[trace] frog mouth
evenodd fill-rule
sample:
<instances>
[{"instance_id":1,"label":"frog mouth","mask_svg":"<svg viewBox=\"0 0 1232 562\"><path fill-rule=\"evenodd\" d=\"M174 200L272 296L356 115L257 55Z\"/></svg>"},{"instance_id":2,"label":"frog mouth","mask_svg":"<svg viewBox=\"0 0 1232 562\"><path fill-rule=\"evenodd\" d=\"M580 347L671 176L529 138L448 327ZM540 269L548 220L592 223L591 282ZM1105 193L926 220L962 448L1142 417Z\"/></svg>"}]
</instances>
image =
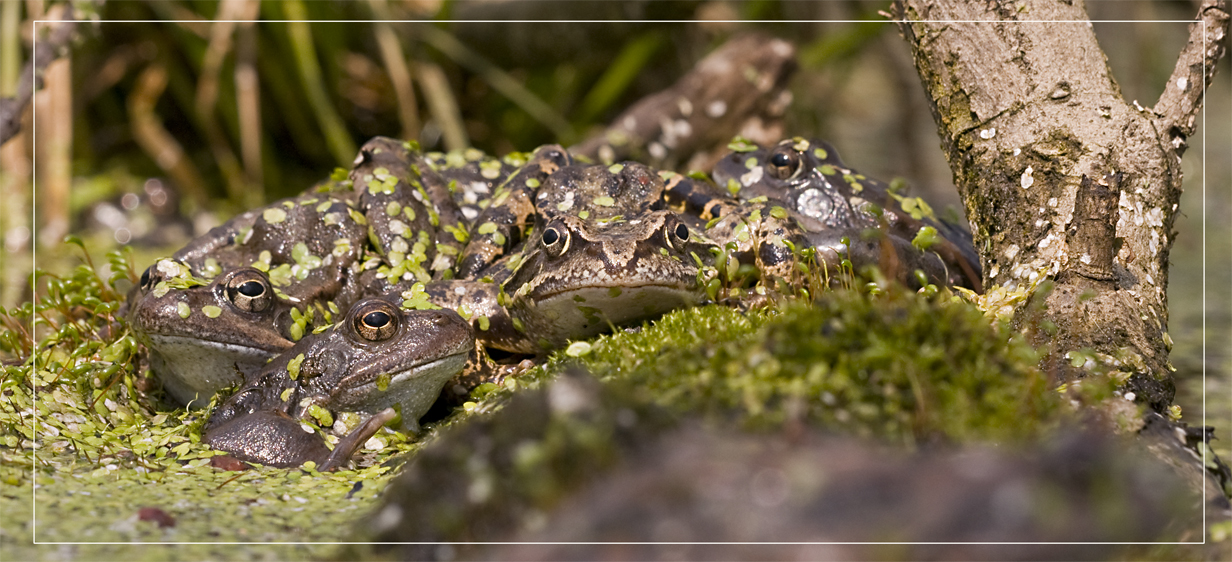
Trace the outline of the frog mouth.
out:
<instances>
[{"instance_id":1,"label":"frog mouth","mask_svg":"<svg viewBox=\"0 0 1232 562\"><path fill-rule=\"evenodd\" d=\"M259 358L264 359L290 348L293 344L287 341L285 345L264 346L202 339L186 336L180 336L161 334L152 334L147 336L149 340L149 347L155 348L165 355L172 350L187 352L192 349L199 349L225 353L229 355Z\"/></svg>"},{"instance_id":2,"label":"frog mouth","mask_svg":"<svg viewBox=\"0 0 1232 562\"><path fill-rule=\"evenodd\" d=\"M558 306L562 301L579 304L585 306L606 308L623 306L631 301L648 301L640 304L650 304L662 297L668 297L671 302L683 298L696 300L698 292L693 284L683 283L647 282L617 286L600 284L581 285L553 291L533 299L537 306ZM664 302L669 307L675 303Z\"/></svg>"},{"instance_id":3,"label":"frog mouth","mask_svg":"<svg viewBox=\"0 0 1232 562\"><path fill-rule=\"evenodd\" d=\"M607 330L609 326L618 326L655 318L673 310L695 306L702 302L703 297L689 285L664 283L649 283L623 287L616 289L605 286L575 287L534 301L533 308L541 321L534 322L536 330L541 330L549 341L561 342L567 339L590 337Z\"/></svg>"},{"instance_id":4,"label":"frog mouth","mask_svg":"<svg viewBox=\"0 0 1232 562\"><path fill-rule=\"evenodd\" d=\"M428 361L417 363L397 371L374 374L368 373L340 383L346 395L337 401L336 405L343 409L358 409L366 411L378 411L393 404L403 404L404 417L410 414L418 417L417 413L405 411L409 404L413 406L425 402L430 406L447 380L462 370L469 356L470 347L466 346L457 352Z\"/></svg>"}]
</instances>

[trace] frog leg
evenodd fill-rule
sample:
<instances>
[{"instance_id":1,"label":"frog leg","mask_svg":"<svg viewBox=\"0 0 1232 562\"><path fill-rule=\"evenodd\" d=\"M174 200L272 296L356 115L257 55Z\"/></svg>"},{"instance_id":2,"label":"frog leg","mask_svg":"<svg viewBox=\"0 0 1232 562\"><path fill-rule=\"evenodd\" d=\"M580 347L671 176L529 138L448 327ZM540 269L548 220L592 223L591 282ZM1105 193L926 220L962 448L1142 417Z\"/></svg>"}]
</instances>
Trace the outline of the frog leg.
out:
<instances>
[{"instance_id":1,"label":"frog leg","mask_svg":"<svg viewBox=\"0 0 1232 562\"><path fill-rule=\"evenodd\" d=\"M535 217L534 195L551 174L570 163L572 159L560 145L546 145L536 150L527 164L511 175L495 189L490 205L476 218L469 241L456 268L456 278L473 279L524 239Z\"/></svg>"},{"instance_id":2,"label":"frog leg","mask_svg":"<svg viewBox=\"0 0 1232 562\"><path fill-rule=\"evenodd\" d=\"M393 408L386 408L362 423L341 439L331 452L327 456L317 461L317 469L322 472L333 470L341 467L346 464L354 453L383 426L398 415Z\"/></svg>"}]
</instances>

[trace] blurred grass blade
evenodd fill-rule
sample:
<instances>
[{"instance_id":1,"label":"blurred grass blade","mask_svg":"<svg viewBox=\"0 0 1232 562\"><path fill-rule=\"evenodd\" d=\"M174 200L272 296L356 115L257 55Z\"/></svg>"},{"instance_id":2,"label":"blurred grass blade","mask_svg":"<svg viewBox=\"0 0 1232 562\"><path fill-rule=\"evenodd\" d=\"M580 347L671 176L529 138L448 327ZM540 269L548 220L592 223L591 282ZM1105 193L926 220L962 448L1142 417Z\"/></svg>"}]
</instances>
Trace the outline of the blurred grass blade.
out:
<instances>
[{"instance_id":1,"label":"blurred grass blade","mask_svg":"<svg viewBox=\"0 0 1232 562\"><path fill-rule=\"evenodd\" d=\"M458 106L443 71L435 63L421 61L416 64L416 72L430 111L441 130L447 150L458 150L467 148L469 144Z\"/></svg>"},{"instance_id":2,"label":"blurred grass blade","mask_svg":"<svg viewBox=\"0 0 1232 562\"><path fill-rule=\"evenodd\" d=\"M419 137L420 128L416 97L412 85L411 72L398 38L391 25L385 20L389 19L389 12L386 0L369 0L373 13L379 21L374 24L378 47L394 90L398 105L399 120L402 127L401 138L414 139Z\"/></svg>"},{"instance_id":3,"label":"blurred grass blade","mask_svg":"<svg viewBox=\"0 0 1232 562\"><path fill-rule=\"evenodd\" d=\"M260 86L256 67L257 31L255 22L250 22L240 23L237 32L235 82L241 156L246 176L251 183L261 189L249 189L243 201L247 207L252 207L264 204L264 176L261 153L261 143L262 125L260 109ZM243 5L238 19L247 20L257 19L259 0L243 0Z\"/></svg>"},{"instance_id":4,"label":"blurred grass blade","mask_svg":"<svg viewBox=\"0 0 1232 562\"><path fill-rule=\"evenodd\" d=\"M326 138L328 146L338 165L349 166L357 151L356 145L347 131L343 121L329 99L323 80L320 66L317 57L311 32L307 18L307 12L302 0L286 0L282 5L286 20L300 20L287 22L289 35L302 83L318 122Z\"/></svg>"},{"instance_id":5,"label":"blurred grass blade","mask_svg":"<svg viewBox=\"0 0 1232 562\"><path fill-rule=\"evenodd\" d=\"M0 233L4 234L5 243L0 252L0 305L9 305L19 302L21 293L25 286L22 279L33 268L27 243L29 239L30 167L31 163L25 149L25 133L19 134L0 147ZM16 94L21 64L21 3L7 2L0 7L0 96L9 97ZM9 322L10 318L0 311L0 333L15 341L29 341L20 322Z\"/></svg>"},{"instance_id":6,"label":"blurred grass blade","mask_svg":"<svg viewBox=\"0 0 1232 562\"><path fill-rule=\"evenodd\" d=\"M529 90L513 77L467 47L452 35L432 26L417 27L424 41L459 64L474 72L488 82L491 87L499 92L552 132L557 138L573 138L573 128L561 114Z\"/></svg>"},{"instance_id":7,"label":"blurred grass blade","mask_svg":"<svg viewBox=\"0 0 1232 562\"><path fill-rule=\"evenodd\" d=\"M47 246L55 245L69 230L69 192L72 181L73 103L72 55L66 52L46 67L43 74L43 89L34 93L34 106L36 113L37 165L35 172L38 184L37 205L43 223L40 227L39 242ZM61 20L60 10L72 10L71 6L61 5L50 8L47 19Z\"/></svg>"},{"instance_id":8,"label":"blurred grass blade","mask_svg":"<svg viewBox=\"0 0 1232 562\"><path fill-rule=\"evenodd\" d=\"M21 14L21 4L17 2L5 2L0 10L0 97L10 97L15 95L21 63L21 38L20 34Z\"/></svg>"},{"instance_id":9,"label":"blurred grass blade","mask_svg":"<svg viewBox=\"0 0 1232 562\"><path fill-rule=\"evenodd\" d=\"M211 23L209 41L202 59L201 71L198 77L194 106L198 121L224 178L229 200L242 205L247 205L248 194L252 192L237 158L220 126L215 113L219 95L221 70L226 57L232 51L232 41L235 25L232 20L238 19L243 0L224 0L219 8L216 21Z\"/></svg>"},{"instance_id":10,"label":"blurred grass blade","mask_svg":"<svg viewBox=\"0 0 1232 562\"><path fill-rule=\"evenodd\" d=\"M616 102L663 44L663 35L657 31L649 31L628 42L597 82L586 95L581 104L576 121L580 123L592 123Z\"/></svg>"},{"instance_id":11,"label":"blurred grass blade","mask_svg":"<svg viewBox=\"0 0 1232 562\"><path fill-rule=\"evenodd\" d=\"M195 166L185 155L180 143L162 126L161 119L154 113L154 107L167 85L167 71L161 63L155 63L146 68L138 77L128 100L128 107L132 134L137 143L156 164L167 173L181 191L194 205L196 209L204 209L208 198L203 181Z\"/></svg>"},{"instance_id":12,"label":"blurred grass blade","mask_svg":"<svg viewBox=\"0 0 1232 562\"><path fill-rule=\"evenodd\" d=\"M827 34L801 50L800 61L803 66L814 68L823 68L833 62L859 53L864 46L885 31L894 27L889 22L882 20L871 20L857 23L840 32Z\"/></svg>"}]
</instances>

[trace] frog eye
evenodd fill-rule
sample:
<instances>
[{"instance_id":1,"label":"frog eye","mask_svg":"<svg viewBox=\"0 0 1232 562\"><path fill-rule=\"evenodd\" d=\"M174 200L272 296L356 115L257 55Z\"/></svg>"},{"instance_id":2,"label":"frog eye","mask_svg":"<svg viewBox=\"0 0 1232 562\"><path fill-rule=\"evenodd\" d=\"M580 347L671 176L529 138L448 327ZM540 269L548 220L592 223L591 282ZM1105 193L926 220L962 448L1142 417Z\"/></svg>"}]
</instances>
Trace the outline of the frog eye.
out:
<instances>
[{"instance_id":1,"label":"frog eye","mask_svg":"<svg viewBox=\"0 0 1232 562\"><path fill-rule=\"evenodd\" d=\"M361 306L356 315L353 323L357 333L364 339L370 341L382 341L390 338L396 333L398 326L397 320L398 316L392 305L383 301L374 301Z\"/></svg>"},{"instance_id":2,"label":"frog eye","mask_svg":"<svg viewBox=\"0 0 1232 562\"><path fill-rule=\"evenodd\" d=\"M766 168L770 175L780 180L786 180L795 176L801 170L801 161L799 153L789 146L778 146L770 155L767 160L767 164Z\"/></svg>"},{"instance_id":3,"label":"frog eye","mask_svg":"<svg viewBox=\"0 0 1232 562\"><path fill-rule=\"evenodd\" d=\"M272 301L273 293L272 288L264 275L254 269L239 272L228 281L226 292L228 299L239 309L248 312L262 312L269 308Z\"/></svg>"},{"instance_id":4,"label":"frog eye","mask_svg":"<svg viewBox=\"0 0 1232 562\"><path fill-rule=\"evenodd\" d=\"M682 249L684 243L688 241L690 235L688 227L682 223L672 221L663 226L664 237L667 247L678 250Z\"/></svg>"},{"instance_id":5,"label":"frog eye","mask_svg":"<svg viewBox=\"0 0 1232 562\"><path fill-rule=\"evenodd\" d=\"M150 266L145 270L141 276L140 281L140 287L143 289L149 289L151 282L151 272L154 266Z\"/></svg>"},{"instance_id":6,"label":"frog eye","mask_svg":"<svg viewBox=\"0 0 1232 562\"><path fill-rule=\"evenodd\" d=\"M569 231L563 224L557 223L547 225L542 236L542 243L545 249L554 257L558 257L564 253L568 248L570 241Z\"/></svg>"},{"instance_id":7,"label":"frog eye","mask_svg":"<svg viewBox=\"0 0 1232 562\"><path fill-rule=\"evenodd\" d=\"M548 161L561 167L565 166L569 164L569 156L567 152L557 147L552 147L545 150L542 155L544 160Z\"/></svg>"},{"instance_id":8,"label":"frog eye","mask_svg":"<svg viewBox=\"0 0 1232 562\"><path fill-rule=\"evenodd\" d=\"M689 240L691 234L689 228L683 223L673 216L669 216L665 221L662 227L662 234L667 247L677 251L683 251L685 243Z\"/></svg>"}]
</instances>

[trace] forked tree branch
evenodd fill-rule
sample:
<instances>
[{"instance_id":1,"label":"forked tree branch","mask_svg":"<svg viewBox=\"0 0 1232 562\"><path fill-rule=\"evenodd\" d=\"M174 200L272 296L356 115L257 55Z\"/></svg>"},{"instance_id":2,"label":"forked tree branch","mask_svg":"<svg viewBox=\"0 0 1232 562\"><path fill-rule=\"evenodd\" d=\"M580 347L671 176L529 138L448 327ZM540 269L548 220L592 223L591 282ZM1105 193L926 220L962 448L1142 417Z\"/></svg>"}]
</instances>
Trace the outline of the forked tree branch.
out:
<instances>
[{"instance_id":1,"label":"forked tree branch","mask_svg":"<svg viewBox=\"0 0 1232 562\"><path fill-rule=\"evenodd\" d=\"M1191 25L1189 40L1180 54L1173 72L1154 109L1164 126L1163 131L1179 158L1187 147L1186 139L1194 133L1196 117L1201 107L1204 92L1215 74L1218 62L1224 54L1228 46L1230 12L1228 0L1204 0L1198 14L1198 21Z\"/></svg>"}]
</instances>

